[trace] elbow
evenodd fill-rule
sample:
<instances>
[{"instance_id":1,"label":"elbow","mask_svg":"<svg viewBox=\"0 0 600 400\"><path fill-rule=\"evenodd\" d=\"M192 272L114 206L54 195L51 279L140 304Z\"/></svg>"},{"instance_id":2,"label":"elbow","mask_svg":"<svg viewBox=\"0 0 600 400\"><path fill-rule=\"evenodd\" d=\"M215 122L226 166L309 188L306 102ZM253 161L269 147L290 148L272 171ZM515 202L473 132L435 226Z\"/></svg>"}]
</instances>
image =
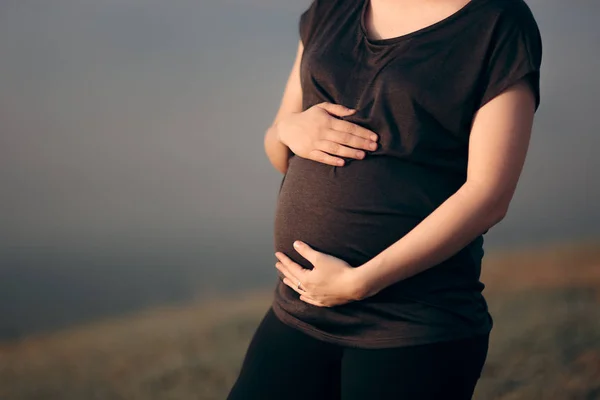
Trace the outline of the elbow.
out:
<instances>
[{"instance_id":1,"label":"elbow","mask_svg":"<svg viewBox=\"0 0 600 400\"><path fill-rule=\"evenodd\" d=\"M493 212L491 213L496 217L497 223L503 220L506 216L515 191L514 189L506 191L498 196L492 207Z\"/></svg>"},{"instance_id":2,"label":"elbow","mask_svg":"<svg viewBox=\"0 0 600 400\"><path fill-rule=\"evenodd\" d=\"M264 135L263 147L269 161L276 170L285 175L287 171L289 154L287 150L283 151L277 148L271 136L270 129Z\"/></svg>"},{"instance_id":3,"label":"elbow","mask_svg":"<svg viewBox=\"0 0 600 400\"><path fill-rule=\"evenodd\" d=\"M502 221L506 216L508 211L508 207L503 207L501 208L500 208L493 214L495 218L494 219L494 224L496 224Z\"/></svg>"},{"instance_id":4,"label":"elbow","mask_svg":"<svg viewBox=\"0 0 600 400\"><path fill-rule=\"evenodd\" d=\"M505 209L498 209L486 208L483 214L483 218L480 219L480 223L478 228L480 233L483 234L487 233L493 227L498 224L505 218L506 214Z\"/></svg>"},{"instance_id":5,"label":"elbow","mask_svg":"<svg viewBox=\"0 0 600 400\"><path fill-rule=\"evenodd\" d=\"M275 169L281 173L281 174L285 175L287 172L287 165L274 165Z\"/></svg>"},{"instance_id":6,"label":"elbow","mask_svg":"<svg viewBox=\"0 0 600 400\"><path fill-rule=\"evenodd\" d=\"M506 216L508 212L509 204L507 203L496 203L488 208L487 214L489 217L489 222L488 224L490 228L495 225L501 222Z\"/></svg>"},{"instance_id":7,"label":"elbow","mask_svg":"<svg viewBox=\"0 0 600 400\"><path fill-rule=\"evenodd\" d=\"M497 190L490 190L488 186L472 183L464 186L465 191L468 192L468 195L474 197L476 202L479 203L481 211L487 221L487 225L490 227L499 223L506 217L514 191L507 191L501 194L499 194Z\"/></svg>"}]
</instances>

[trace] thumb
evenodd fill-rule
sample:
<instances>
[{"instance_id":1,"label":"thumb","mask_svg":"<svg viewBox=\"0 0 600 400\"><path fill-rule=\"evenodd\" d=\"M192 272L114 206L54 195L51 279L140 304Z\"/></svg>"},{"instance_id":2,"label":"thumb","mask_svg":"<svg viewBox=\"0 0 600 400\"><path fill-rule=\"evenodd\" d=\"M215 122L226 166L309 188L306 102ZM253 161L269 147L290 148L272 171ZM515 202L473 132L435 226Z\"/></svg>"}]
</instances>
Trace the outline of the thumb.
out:
<instances>
[{"instance_id":1,"label":"thumb","mask_svg":"<svg viewBox=\"0 0 600 400\"><path fill-rule=\"evenodd\" d=\"M353 114L357 110L348 108L340 104L335 104L327 102L323 102L316 105L316 106L321 108L328 112L330 114L337 116L347 116Z\"/></svg>"},{"instance_id":2,"label":"thumb","mask_svg":"<svg viewBox=\"0 0 600 400\"><path fill-rule=\"evenodd\" d=\"M314 266L315 266L316 257L319 253L307 244L301 241L297 240L292 244L298 253L306 259Z\"/></svg>"}]
</instances>

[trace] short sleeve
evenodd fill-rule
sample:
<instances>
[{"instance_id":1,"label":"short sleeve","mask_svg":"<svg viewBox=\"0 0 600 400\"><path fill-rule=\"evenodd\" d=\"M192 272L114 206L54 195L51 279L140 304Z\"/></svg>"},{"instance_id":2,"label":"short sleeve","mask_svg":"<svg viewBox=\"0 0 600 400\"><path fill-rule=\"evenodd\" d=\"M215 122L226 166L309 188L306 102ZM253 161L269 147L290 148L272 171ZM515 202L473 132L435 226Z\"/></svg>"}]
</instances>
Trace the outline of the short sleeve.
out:
<instances>
[{"instance_id":1,"label":"short sleeve","mask_svg":"<svg viewBox=\"0 0 600 400\"><path fill-rule=\"evenodd\" d=\"M300 38L303 44L306 45L312 35L316 21L317 12L318 0L313 0L309 6L301 15L299 19L299 32Z\"/></svg>"},{"instance_id":2,"label":"short sleeve","mask_svg":"<svg viewBox=\"0 0 600 400\"><path fill-rule=\"evenodd\" d=\"M524 5L517 10L508 11L499 17L490 46L488 59L484 72L481 100L478 107L481 107L508 88L522 79L528 82L535 96L535 108L536 112L540 103L540 71L542 56L542 42L538 26L528 6Z\"/></svg>"}]
</instances>

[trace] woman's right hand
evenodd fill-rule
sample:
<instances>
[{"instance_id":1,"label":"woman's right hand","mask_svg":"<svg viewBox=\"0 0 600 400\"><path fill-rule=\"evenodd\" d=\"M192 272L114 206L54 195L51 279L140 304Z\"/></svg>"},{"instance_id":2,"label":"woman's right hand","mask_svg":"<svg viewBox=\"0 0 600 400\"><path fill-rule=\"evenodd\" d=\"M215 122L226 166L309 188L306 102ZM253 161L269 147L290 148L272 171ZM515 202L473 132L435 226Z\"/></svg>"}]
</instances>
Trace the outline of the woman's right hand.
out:
<instances>
[{"instance_id":1,"label":"woman's right hand","mask_svg":"<svg viewBox=\"0 0 600 400\"><path fill-rule=\"evenodd\" d=\"M366 151L372 151L376 149L378 136L373 132L356 124L335 117L351 116L356 110L349 109L341 105L326 102L317 104L302 112L290 114L276 122L276 130L279 141L284 144L295 154L302 157L330 165L339 166L344 165L344 159L335 156L357 159L363 159Z\"/></svg>"}]
</instances>

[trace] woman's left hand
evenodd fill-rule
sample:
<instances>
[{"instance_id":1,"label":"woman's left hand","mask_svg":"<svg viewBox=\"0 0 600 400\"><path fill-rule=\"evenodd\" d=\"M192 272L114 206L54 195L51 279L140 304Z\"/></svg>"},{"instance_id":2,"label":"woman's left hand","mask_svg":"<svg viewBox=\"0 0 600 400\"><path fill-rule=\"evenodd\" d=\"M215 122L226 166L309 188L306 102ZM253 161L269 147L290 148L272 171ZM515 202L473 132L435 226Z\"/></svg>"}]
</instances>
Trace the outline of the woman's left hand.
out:
<instances>
[{"instance_id":1,"label":"woman's left hand","mask_svg":"<svg viewBox=\"0 0 600 400\"><path fill-rule=\"evenodd\" d=\"M291 288L300 294L300 299L315 306L330 307L362 299L359 283L356 278L356 269L343 260L327 254L316 251L304 242L296 241L294 247L300 255L307 259L314 266L312 270L303 267L281 252L276 252L275 256L280 260L275 264L276 268L284 274L283 282ZM298 284L300 281L300 289Z\"/></svg>"}]
</instances>

